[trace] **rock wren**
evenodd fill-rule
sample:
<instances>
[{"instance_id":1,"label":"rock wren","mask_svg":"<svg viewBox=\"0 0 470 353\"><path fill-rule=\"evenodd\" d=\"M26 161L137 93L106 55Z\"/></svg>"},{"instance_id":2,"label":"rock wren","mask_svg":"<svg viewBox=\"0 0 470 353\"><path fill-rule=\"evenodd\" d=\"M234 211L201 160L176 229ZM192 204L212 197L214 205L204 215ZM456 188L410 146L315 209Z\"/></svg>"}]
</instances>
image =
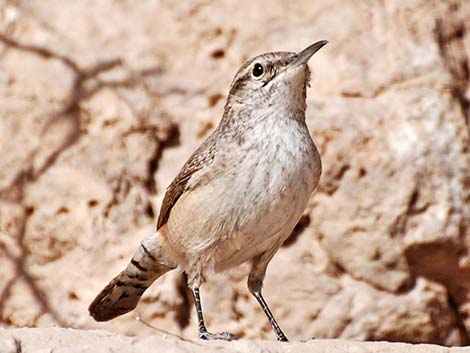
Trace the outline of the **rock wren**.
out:
<instances>
[{"instance_id":1,"label":"rock wren","mask_svg":"<svg viewBox=\"0 0 470 353\"><path fill-rule=\"evenodd\" d=\"M269 319L279 341L287 341L263 297L261 291L268 263L289 235L300 218L319 180L321 172L321 159L305 123L306 91L310 76L308 61L328 41L318 41L298 53L288 52L275 52L262 54L244 63L233 79L221 121L215 130L190 157L166 191L160 212L156 231L142 241L126 269L111 281L98 295L88 308L91 316L98 321L107 321L134 309L143 293L155 280L168 271L177 268L185 272L194 297L200 338L232 340L238 337L226 332L208 333L204 322L199 291L200 285L207 273L223 271L246 262L252 264L248 279L248 287Z\"/></svg>"}]
</instances>

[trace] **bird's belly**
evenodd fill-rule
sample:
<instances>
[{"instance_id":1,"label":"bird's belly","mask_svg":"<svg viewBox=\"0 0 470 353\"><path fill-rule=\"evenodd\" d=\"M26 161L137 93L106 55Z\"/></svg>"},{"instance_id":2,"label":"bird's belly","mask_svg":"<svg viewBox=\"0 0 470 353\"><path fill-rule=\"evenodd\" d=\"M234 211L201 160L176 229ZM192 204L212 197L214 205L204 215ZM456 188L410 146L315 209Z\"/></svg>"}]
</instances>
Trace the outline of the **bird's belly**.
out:
<instances>
[{"instance_id":1,"label":"bird's belly","mask_svg":"<svg viewBox=\"0 0 470 353\"><path fill-rule=\"evenodd\" d=\"M311 190L291 190L291 194L280 194L275 198L270 199L265 202L260 201L256 206L251 209L246 209L246 213L240 214L234 232L229 236L218 244L214 253L214 266L217 271L236 266L247 261L264 252L274 250L280 247L284 241L289 235L301 216L310 196Z\"/></svg>"},{"instance_id":2,"label":"bird's belly","mask_svg":"<svg viewBox=\"0 0 470 353\"><path fill-rule=\"evenodd\" d=\"M223 168L214 163L214 168L199 180L206 178L207 182L200 183L189 192L184 193L173 208L168 222L171 237L170 242L177 253L185 259L189 267L194 260L200 263L211 263L216 270L238 265L266 251L278 248L290 233L299 219L319 178L321 166L318 153L310 139L308 144L297 148L293 142L291 150L282 144L280 148L266 148L267 153L260 156L260 152L255 148L248 149L240 160L228 164L229 158L222 156ZM298 137L294 143L300 143Z\"/></svg>"}]
</instances>

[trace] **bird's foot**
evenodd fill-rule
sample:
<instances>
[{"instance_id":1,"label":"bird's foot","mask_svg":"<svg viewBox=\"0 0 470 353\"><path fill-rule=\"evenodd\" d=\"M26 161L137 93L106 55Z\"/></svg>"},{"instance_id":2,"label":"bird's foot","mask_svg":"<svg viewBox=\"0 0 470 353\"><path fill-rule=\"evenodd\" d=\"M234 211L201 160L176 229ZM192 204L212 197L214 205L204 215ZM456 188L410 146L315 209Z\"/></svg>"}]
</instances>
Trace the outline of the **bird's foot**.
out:
<instances>
[{"instance_id":1,"label":"bird's foot","mask_svg":"<svg viewBox=\"0 0 470 353\"><path fill-rule=\"evenodd\" d=\"M289 341L285 335L281 332L280 334L277 334L277 340L281 342L289 342Z\"/></svg>"},{"instance_id":2,"label":"bird's foot","mask_svg":"<svg viewBox=\"0 0 470 353\"><path fill-rule=\"evenodd\" d=\"M223 340L228 341L237 340L240 338L228 332L211 333L207 331L204 331L199 334L200 339L207 340Z\"/></svg>"}]
</instances>

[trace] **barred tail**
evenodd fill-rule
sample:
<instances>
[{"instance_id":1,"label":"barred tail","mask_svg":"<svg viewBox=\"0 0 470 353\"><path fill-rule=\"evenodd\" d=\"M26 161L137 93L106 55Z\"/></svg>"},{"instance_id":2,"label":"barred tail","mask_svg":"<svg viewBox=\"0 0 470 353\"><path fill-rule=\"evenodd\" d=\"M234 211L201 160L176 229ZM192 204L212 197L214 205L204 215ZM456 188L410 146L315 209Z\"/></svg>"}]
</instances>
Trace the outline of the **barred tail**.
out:
<instances>
[{"instance_id":1,"label":"barred tail","mask_svg":"<svg viewBox=\"0 0 470 353\"><path fill-rule=\"evenodd\" d=\"M145 239L140 245L126 269L118 275L101 291L90 305L89 310L90 315L97 321L107 321L133 310L137 305L138 301L145 291L155 280L168 271L176 267L165 239L160 232L156 232Z\"/></svg>"}]
</instances>

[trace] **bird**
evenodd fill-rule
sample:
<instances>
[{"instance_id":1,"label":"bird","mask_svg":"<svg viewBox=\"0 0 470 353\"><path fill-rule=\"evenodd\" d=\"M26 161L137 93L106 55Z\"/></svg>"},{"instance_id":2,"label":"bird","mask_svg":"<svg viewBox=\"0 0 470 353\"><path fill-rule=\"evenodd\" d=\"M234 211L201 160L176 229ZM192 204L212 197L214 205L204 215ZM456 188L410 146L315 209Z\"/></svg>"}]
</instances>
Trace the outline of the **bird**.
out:
<instances>
[{"instance_id":1,"label":"bird","mask_svg":"<svg viewBox=\"0 0 470 353\"><path fill-rule=\"evenodd\" d=\"M239 338L228 332L210 333L205 325L200 296L200 286L211 275L247 263L251 265L247 281L248 288L266 315L279 341L288 341L273 315L262 294L263 284L269 262L291 233L301 217L314 190L319 183L322 167L320 155L307 127L305 117L307 88L310 84L309 58L329 42L321 39L296 53L284 51L264 53L245 62L234 76L219 124L189 158L167 189L159 213L156 230L141 242L126 268L119 274L98 294L89 307L89 313L97 321L107 321L134 309L144 292L154 281L167 272L176 269L186 274L188 285L193 295L200 339L232 340Z\"/></svg>"}]
</instances>

